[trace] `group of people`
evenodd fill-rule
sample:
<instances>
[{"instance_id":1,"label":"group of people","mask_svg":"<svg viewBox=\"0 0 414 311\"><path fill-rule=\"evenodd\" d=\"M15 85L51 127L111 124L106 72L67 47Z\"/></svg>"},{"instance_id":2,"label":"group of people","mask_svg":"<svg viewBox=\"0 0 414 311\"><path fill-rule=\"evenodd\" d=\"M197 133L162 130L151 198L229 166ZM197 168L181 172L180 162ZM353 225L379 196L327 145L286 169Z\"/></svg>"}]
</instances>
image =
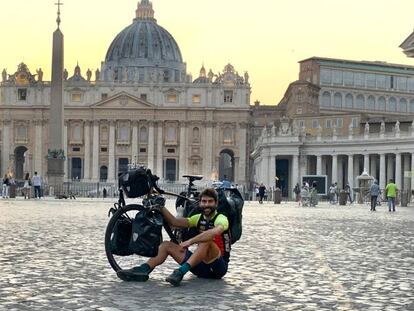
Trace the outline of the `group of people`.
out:
<instances>
[{"instance_id":1,"label":"group of people","mask_svg":"<svg viewBox=\"0 0 414 311\"><path fill-rule=\"evenodd\" d=\"M257 197L255 198L259 200L259 204L263 204L263 200L265 199L266 201L267 197L267 190L264 184L262 183L259 184L261 185L255 185L254 190L256 196Z\"/></svg>"},{"instance_id":2,"label":"group of people","mask_svg":"<svg viewBox=\"0 0 414 311\"><path fill-rule=\"evenodd\" d=\"M388 203L388 211L391 212L395 212L396 199L398 190L397 186L395 184L393 179L389 179L389 181L385 188L385 195L387 199ZM376 207L378 204L378 198L381 194L381 190L376 179L371 186L370 189L371 204L371 208L370 211L376 211Z\"/></svg>"},{"instance_id":3,"label":"group of people","mask_svg":"<svg viewBox=\"0 0 414 311\"><path fill-rule=\"evenodd\" d=\"M296 184L293 190L295 197L296 202L298 202L299 206L316 206L318 203L318 199L317 186L316 182L313 182L311 187L310 187L308 182L304 181L301 188L298 183Z\"/></svg>"},{"instance_id":4,"label":"group of people","mask_svg":"<svg viewBox=\"0 0 414 311\"><path fill-rule=\"evenodd\" d=\"M26 173L24 179L24 183L22 191L23 195L25 199L30 199L31 197L31 189L33 185L34 191L34 196L35 198L39 198L42 196L41 189L42 184L42 180L41 175L40 177L36 171L31 179L29 173ZM15 182L11 175L7 173L6 173L3 178L2 191L2 199L6 199L10 197L10 186L15 183Z\"/></svg>"}]
</instances>

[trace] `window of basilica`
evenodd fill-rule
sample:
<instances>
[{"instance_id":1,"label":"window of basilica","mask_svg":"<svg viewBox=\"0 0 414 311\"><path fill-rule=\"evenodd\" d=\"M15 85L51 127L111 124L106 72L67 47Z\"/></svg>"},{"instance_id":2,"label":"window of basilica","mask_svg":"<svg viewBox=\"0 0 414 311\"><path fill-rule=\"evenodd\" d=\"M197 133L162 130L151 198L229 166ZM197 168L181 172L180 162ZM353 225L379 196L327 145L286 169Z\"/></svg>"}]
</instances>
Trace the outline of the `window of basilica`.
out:
<instances>
[{"instance_id":1,"label":"window of basilica","mask_svg":"<svg viewBox=\"0 0 414 311\"><path fill-rule=\"evenodd\" d=\"M233 91L224 91L224 103L232 103L233 101Z\"/></svg>"},{"instance_id":2,"label":"window of basilica","mask_svg":"<svg viewBox=\"0 0 414 311\"><path fill-rule=\"evenodd\" d=\"M233 133L231 128L230 127L226 127L223 132L223 141L225 144L229 144L232 143L232 139Z\"/></svg>"},{"instance_id":3,"label":"window of basilica","mask_svg":"<svg viewBox=\"0 0 414 311\"><path fill-rule=\"evenodd\" d=\"M148 140L148 135L147 128L143 126L140 128L139 135L139 141L142 143L146 143Z\"/></svg>"}]
</instances>

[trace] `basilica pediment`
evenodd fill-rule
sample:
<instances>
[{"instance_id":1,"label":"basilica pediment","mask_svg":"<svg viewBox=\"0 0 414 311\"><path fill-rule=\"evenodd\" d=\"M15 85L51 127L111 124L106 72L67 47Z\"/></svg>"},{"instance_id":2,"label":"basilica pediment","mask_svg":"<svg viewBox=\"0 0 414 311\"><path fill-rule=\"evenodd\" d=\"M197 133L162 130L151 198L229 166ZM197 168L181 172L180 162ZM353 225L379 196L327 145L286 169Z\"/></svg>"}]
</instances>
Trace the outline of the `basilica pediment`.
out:
<instances>
[{"instance_id":1,"label":"basilica pediment","mask_svg":"<svg viewBox=\"0 0 414 311\"><path fill-rule=\"evenodd\" d=\"M114 109L118 109L122 108L129 109L150 109L154 108L154 105L146 101L131 95L125 92L121 92L111 97L106 98L95 104L91 108Z\"/></svg>"}]
</instances>

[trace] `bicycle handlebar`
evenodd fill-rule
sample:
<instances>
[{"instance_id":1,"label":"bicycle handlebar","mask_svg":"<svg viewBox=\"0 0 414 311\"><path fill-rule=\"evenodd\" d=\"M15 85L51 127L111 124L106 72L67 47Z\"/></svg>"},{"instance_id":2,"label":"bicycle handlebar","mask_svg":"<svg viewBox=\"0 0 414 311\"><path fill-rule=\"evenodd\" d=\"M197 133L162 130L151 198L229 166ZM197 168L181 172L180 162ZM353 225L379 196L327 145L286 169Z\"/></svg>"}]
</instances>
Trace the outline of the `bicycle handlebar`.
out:
<instances>
[{"instance_id":1,"label":"bicycle handlebar","mask_svg":"<svg viewBox=\"0 0 414 311\"><path fill-rule=\"evenodd\" d=\"M161 194L170 195L184 199L190 201L190 198L171 192L168 192L158 187L157 181L159 180L159 177L155 175L153 175L150 169L147 169L147 174L149 177L151 184L151 185L157 192Z\"/></svg>"}]
</instances>

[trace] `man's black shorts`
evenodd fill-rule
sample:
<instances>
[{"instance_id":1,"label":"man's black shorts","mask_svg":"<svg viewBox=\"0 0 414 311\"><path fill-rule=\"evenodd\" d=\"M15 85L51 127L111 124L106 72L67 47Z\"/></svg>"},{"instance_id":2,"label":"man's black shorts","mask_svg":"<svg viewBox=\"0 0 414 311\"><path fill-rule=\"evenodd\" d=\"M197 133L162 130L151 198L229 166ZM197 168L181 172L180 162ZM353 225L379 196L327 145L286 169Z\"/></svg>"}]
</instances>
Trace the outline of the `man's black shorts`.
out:
<instances>
[{"instance_id":1,"label":"man's black shorts","mask_svg":"<svg viewBox=\"0 0 414 311\"><path fill-rule=\"evenodd\" d=\"M226 274L228 267L228 263L222 256L209 264L205 264L207 263L202 262L196 266L191 268L190 271L195 275L202 278L219 279L220 279ZM187 261L193 253L187 249L186 252L185 258L183 262L183 263Z\"/></svg>"}]
</instances>

